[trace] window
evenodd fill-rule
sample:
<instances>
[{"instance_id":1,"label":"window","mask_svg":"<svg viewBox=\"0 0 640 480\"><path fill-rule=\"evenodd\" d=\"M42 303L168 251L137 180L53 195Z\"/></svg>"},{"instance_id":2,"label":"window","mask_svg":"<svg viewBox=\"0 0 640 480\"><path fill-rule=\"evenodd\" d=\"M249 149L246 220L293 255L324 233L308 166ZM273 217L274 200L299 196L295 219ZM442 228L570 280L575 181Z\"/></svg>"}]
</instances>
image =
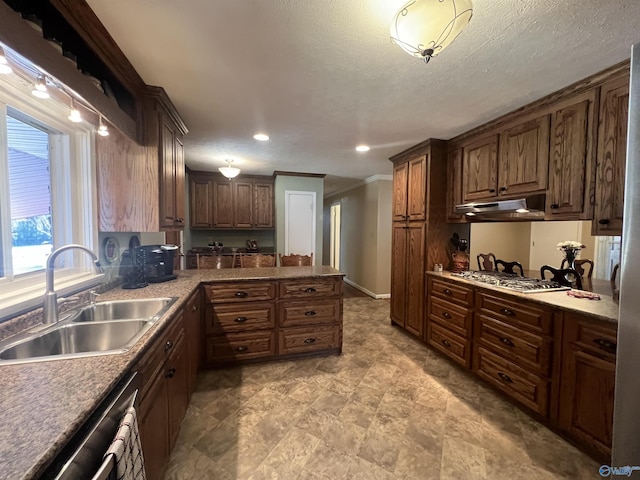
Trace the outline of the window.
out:
<instances>
[{"instance_id":1,"label":"window","mask_svg":"<svg viewBox=\"0 0 640 480\"><path fill-rule=\"evenodd\" d=\"M46 99L38 99L30 94L31 86L15 75L1 75L0 80L0 321L41 305L45 278L44 270L48 256L56 248L69 243L83 244L97 253L97 210L95 194L95 174L92 156L94 126L85 123L77 124L68 121L69 109L68 98L63 94ZM68 295L94 285L103 279L93 271L91 259L83 253L71 251L61 255L56 262L55 287L59 295Z\"/></svg>"}]
</instances>

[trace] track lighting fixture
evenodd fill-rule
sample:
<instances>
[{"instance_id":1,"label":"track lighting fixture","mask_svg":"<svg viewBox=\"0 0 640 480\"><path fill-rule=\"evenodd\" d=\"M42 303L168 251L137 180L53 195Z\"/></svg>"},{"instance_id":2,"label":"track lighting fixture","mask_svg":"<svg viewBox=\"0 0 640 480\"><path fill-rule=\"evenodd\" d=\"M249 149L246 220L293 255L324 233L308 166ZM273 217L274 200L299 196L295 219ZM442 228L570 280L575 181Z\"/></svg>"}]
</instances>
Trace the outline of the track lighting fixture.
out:
<instances>
[{"instance_id":1,"label":"track lighting fixture","mask_svg":"<svg viewBox=\"0 0 640 480\"><path fill-rule=\"evenodd\" d=\"M46 81L46 76L40 75L37 80L32 90L32 94L37 97L42 99L46 99L50 98L47 88Z\"/></svg>"},{"instance_id":2,"label":"track lighting fixture","mask_svg":"<svg viewBox=\"0 0 640 480\"><path fill-rule=\"evenodd\" d=\"M101 114L99 117L99 123L98 132L97 130L98 135L105 137L109 135L109 131L107 126L103 123L103 118Z\"/></svg>"},{"instance_id":3,"label":"track lighting fixture","mask_svg":"<svg viewBox=\"0 0 640 480\"><path fill-rule=\"evenodd\" d=\"M13 71L11 67L8 63L8 61L5 54L4 50L0 45L0 74L9 74Z\"/></svg>"},{"instance_id":4,"label":"track lighting fixture","mask_svg":"<svg viewBox=\"0 0 640 480\"><path fill-rule=\"evenodd\" d=\"M82 122L82 116L80 112L75 106L74 98L72 96L71 101L71 110L68 119L73 122L76 123Z\"/></svg>"}]
</instances>

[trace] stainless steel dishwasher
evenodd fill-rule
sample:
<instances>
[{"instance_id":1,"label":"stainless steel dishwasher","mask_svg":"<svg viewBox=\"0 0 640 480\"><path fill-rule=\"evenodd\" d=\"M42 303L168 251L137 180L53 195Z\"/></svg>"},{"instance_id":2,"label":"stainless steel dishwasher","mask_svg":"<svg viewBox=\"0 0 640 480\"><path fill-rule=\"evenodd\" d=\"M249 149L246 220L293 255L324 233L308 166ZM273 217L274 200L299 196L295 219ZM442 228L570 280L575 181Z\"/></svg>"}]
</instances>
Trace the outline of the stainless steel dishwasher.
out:
<instances>
[{"instance_id":1,"label":"stainless steel dishwasher","mask_svg":"<svg viewBox=\"0 0 640 480\"><path fill-rule=\"evenodd\" d=\"M122 379L58 457L42 478L46 479L67 480L89 479L94 480L109 480L116 479L115 462L112 455L105 459L104 455L114 438L123 415L130 406L137 407L137 395L139 387L139 380L134 372Z\"/></svg>"}]
</instances>

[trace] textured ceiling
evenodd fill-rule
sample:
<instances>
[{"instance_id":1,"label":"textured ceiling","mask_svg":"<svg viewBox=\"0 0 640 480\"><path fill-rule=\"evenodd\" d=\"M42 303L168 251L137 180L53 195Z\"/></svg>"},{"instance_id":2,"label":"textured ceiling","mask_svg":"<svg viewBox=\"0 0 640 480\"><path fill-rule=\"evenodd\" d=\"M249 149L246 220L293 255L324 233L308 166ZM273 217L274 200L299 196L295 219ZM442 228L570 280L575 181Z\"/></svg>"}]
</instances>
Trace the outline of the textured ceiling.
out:
<instances>
[{"instance_id":1,"label":"textured ceiling","mask_svg":"<svg viewBox=\"0 0 640 480\"><path fill-rule=\"evenodd\" d=\"M405 0L86 0L147 84L164 86L191 131L185 139L187 166L197 170L215 170L231 157L244 173L269 174L277 170L327 174L324 193L338 190L373 175L392 173L389 157L429 137L447 139L630 57L630 45L640 41L640 0L474 0L474 15L469 25L449 47L427 65L409 56L389 41L389 20ZM262 144L251 137L258 131L269 133L271 140ZM362 142L372 146L367 154L356 153L354 147Z\"/></svg>"}]
</instances>

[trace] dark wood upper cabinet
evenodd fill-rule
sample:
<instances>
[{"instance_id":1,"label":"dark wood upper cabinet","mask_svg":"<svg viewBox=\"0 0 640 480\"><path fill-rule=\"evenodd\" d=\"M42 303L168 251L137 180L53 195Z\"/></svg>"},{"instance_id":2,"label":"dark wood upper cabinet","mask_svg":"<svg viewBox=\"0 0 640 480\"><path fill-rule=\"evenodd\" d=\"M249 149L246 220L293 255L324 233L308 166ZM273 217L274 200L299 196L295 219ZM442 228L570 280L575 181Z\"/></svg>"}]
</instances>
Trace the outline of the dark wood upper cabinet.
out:
<instances>
[{"instance_id":1,"label":"dark wood upper cabinet","mask_svg":"<svg viewBox=\"0 0 640 480\"><path fill-rule=\"evenodd\" d=\"M529 194L539 192L544 193L547 187L547 181L549 157L549 116L546 115L513 127L500 134L500 159L498 177L498 195L510 195Z\"/></svg>"},{"instance_id":2,"label":"dark wood upper cabinet","mask_svg":"<svg viewBox=\"0 0 640 480\"><path fill-rule=\"evenodd\" d=\"M213 206L211 200L213 197L213 180L208 177L200 177L192 175L190 179L190 223L192 228L211 228L213 225Z\"/></svg>"},{"instance_id":3,"label":"dark wood upper cabinet","mask_svg":"<svg viewBox=\"0 0 640 480\"><path fill-rule=\"evenodd\" d=\"M252 228L254 221L254 212L253 183L250 182L237 181L233 183L234 193L234 200L233 204L234 208L234 226L238 228Z\"/></svg>"},{"instance_id":4,"label":"dark wood upper cabinet","mask_svg":"<svg viewBox=\"0 0 640 480\"><path fill-rule=\"evenodd\" d=\"M273 182L256 182L254 185L254 197L255 201L254 208L254 226L257 228L274 228L274 212L273 189Z\"/></svg>"},{"instance_id":5,"label":"dark wood upper cabinet","mask_svg":"<svg viewBox=\"0 0 640 480\"><path fill-rule=\"evenodd\" d=\"M497 197L498 171L498 135L491 135L491 136L463 145L463 201L466 203L481 199L485 199Z\"/></svg>"},{"instance_id":6,"label":"dark wood upper cabinet","mask_svg":"<svg viewBox=\"0 0 640 480\"><path fill-rule=\"evenodd\" d=\"M552 116L551 139L551 155L549 165L549 185L547 193L546 216L550 219L591 219L592 209L590 197L595 150L595 122L596 90L594 89L573 99L571 103L558 108Z\"/></svg>"},{"instance_id":7,"label":"dark wood upper cabinet","mask_svg":"<svg viewBox=\"0 0 640 480\"><path fill-rule=\"evenodd\" d=\"M625 76L609 81L602 86L600 96L600 111L598 133L596 182L594 216L592 224L592 234L597 235L621 235L622 230L626 155L629 91L629 76Z\"/></svg>"},{"instance_id":8,"label":"dark wood upper cabinet","mask_svg":"<svg viewBox=\"0 0 640 480\"><path fill-rule=\"evenodd\" d=\"M463 203L462 198L462 174L463 152L462 148L454 147L449 150L447 164L447 187L446 191L447 217L447 221L451 223L465 221L464 215L456 213L455 206Z\"/></svg>"},{"instance_id":9,"label":"dark wood upper cabinet","mask_svg":"<svg viewBox=\"0 0 640 480\"><path fill-rule=\"evenodd\" d=\"M233 185L229 180L223 178L214 180L213 187L213 198L209 200L213 203L213 224L214 228L234 228Z\"/></svg>"},{"instance_id":10,"label":"dark wood upper cabinet","mask_svg":"<svg viewBox=\"0 0 640 480\"><path fill-rule=\"evenodd\" d=\"M393 221L403 221L407 219L407 202L408 194L407 183L409 167L408 163L403 163L398 165L394 165L393 174L393 193L392 216Z\"/></svg>"},{"instance_id":11,"label":"dark wood upper cabinet","mask_svg":"<svg viewBox=\"0 0 640 480\"><path fill-rule=\"evenodd\" d=\"M394 166L393 191L394 196L393 203L393 221L402 221L406 220L415 221L423 221L426 217L426 208L425 195L426 181L427 155L421 155L401 164Z\"/></svg>"}]
</instances>

